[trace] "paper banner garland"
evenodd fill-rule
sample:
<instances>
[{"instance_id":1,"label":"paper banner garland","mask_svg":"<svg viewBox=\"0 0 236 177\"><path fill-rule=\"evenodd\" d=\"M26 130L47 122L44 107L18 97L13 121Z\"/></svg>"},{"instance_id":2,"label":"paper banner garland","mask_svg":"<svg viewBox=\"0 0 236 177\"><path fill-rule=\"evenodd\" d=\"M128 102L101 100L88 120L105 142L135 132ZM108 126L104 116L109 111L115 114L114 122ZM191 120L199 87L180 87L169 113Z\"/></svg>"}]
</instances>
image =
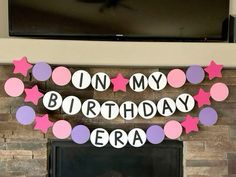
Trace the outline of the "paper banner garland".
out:
<instances>
[{"instance_id":1,"label":"paper banner garland","mask_svg":"<svg viewBox=\"0 0 236 177\"><path fill-rule=\"evenodd\" d=\"M145 119L150 119L154 117L158 114L166 117L170 116L174 114L177 107L180 112L189 112L193 109L195 104L194 99L190 94L185 93L178 96L175 101L171 98L166 97L161 99L154 102L150 100L145 100L138 104L131 101L127 101L122 103L119 108L118 104L113 101L107 101L102 104L102 107L97 100L91 99L85 100L82 104L78 97L74 96L69 96L62 100L62 96L58 92L54 91L49 91L44 95L43 99L43 103L46 109L51 110L58 110L62 105L62 110L69 115L75 115L81 111L85 117L89 118L93 118L97 117L100 113L106 119L111 120L115 118L119 115L126 120L131 120L137 117L138 115Z\"/></svg>"},{"instance_id":2,"label":"paper banner garland","mask_svg":"<svg viewBox=\"0 0 236 177\"><path fill-rule=\"evenodd\" d=\"M96 147L105 147L108 143L113 147L119 149L124 147L128 144L137 148L141 147L147 142L154 144L159 144L166 138L174 140L179 139L184 130L186 134L199 131L199 123L206 126L210 126L216 124L218 117L217 111L211 106L211 101L223 101L229 96L229 89L227 85L221 82L214 83L210 88L210 90L206 90L200 87L194 95L187 93L182 93L176 96L176 98L164 97L154 101L145 99L139 103L134 102L130 100L118 104L116 101L108 100L101 103L94 99L89 99L85 100L73 95L68 95L64 99L59 92L51 90L41 93L37 85L26 88L21 80L15 77L8 78L4 85L5 92L12 97L16 97L20 96L24 93L24 100L29 105L19 107L16 112L16 120L23 125L29 125L34 123L34 129L46 134L50 128L54 136L59 139L65 139L70 138L77 144L83 144L89 141ZM200 84L205 78L205 71L208 75L210 80L221 77L223 65L217 64L213 61L204 69L198 65L193 65L187 68L186 73L181 69L172 69L167 76L163 73L159 71L154 72L147 76L142 73L135 73L128 79L121 73L116 74L115 77L111 77L107 74L103 72L95 73L92 77L86 70L77 70L72 74L68 68L61 66L52 69L50 65L44 62L39 62L34 65L30 64L26 57L13 60L14 68L13 74L20 74L26 77L32 67L32 74L35 79L39 81L46 81L51 78L55 85L64 86L71 82L74 87L80 90L90 87L96 91L103 92L112 87L114 92L126 92L128 85L133 92L142 92L147 89L151 89L157 94L168 85L174 88L181 88L188 80L188 84ZM139 116L145 119L153 119L159 116L167 117L171 116L176 112L187 113L181 122L174 120L169 120L163 126L157 125L151 125L147 128L146 132L139 128L134 128L127 132L121 129L115 129L109 132L103 128L96 128L92 131L85 125L80 124L72 128L71 124L66 120L51 121L48 114L40 115L36 115L35 111L30 105L38 105L40 99L42 99L43 105L47 110L54 111L60 109L60 111L68 115L75 115L81 112L84 117L91 119L100 116L110 121L118 117L122 117L126 122L130 121ZM195 106L195 100L200 109L197 117L190 114Z\"/></svg>"},{"instance_id":3,"label":"paper banner garland","mask_svg":"<svg viewBox=\"0 0 236 177\"><path fill-rule=\"evenodd\" d=\"M126 132L124 130L120 129L115 129L117 130L113 130L110 135L109 137L109 141L112 146L118 149L123 148L128 142L128 136Z\"/></svg>"},{"instance_id":4,"label":"paper banner garland","mask_svg":"<svg viewBox=\"0 0 236 177\"><path fill-rule=\"evenodd\" d=\"M104 91L108 89L110 85L110 80L109 76L105 73L101 72L94 74L91 81L92 86L95 90L100 91Z\"/></svg>"},{"instance_id":5,"label":"paper banner garland","mask_svg":"<svg viewBox=\"0 0 236 177\"><path fill-rule=\"evenodd\" d=\"M173 115L176 109L176 105L173 99L166 97L161 99L160 99L157 104L157 109L158 111L161 115L166 117L169 116Z\"/></svg>"},{"instance_id":6,"label":"paper banner garland","mask_svg":"<svg viewBox=\"0 0 236 177\"><path fill-rule=\"evenodd\" d=\"M185 128L186 134L188 134L193 131L197 131L199 130L197 124L198 126L199 119L197 117L193 117L189 115L186 115L185 120L180 124Z\"/></svg>"},{"instance_id":7,"label":"paper banner garland","mask_svg":"<svg viewBox=\"0 0 236 177\"><path fill-rule=\"evenodd\" d=\"M152 101L148 100L144 100L146 101L142 101L139 105L138 108L138 112L141 117L145 119L150 119L154 117L155 115L156 117L157 112L157 108L156 104Z\"/></svg>"},{"instance_id":8,"label":"paper banner garland","mask_svg":"<svg viewBox=\"0 0 236 177\"><path fill-rule=\"evenodd\" d=\"M52 129L54 136L58 138L59 139L64 139L68 138L71 134L72 127L71 127L70 123L64 120L60 120L56 122L55 122Z\"/></svg>"},{"instance_id":9,"label":"paper banner garland","mask_svg":"<svg viewBox=\"0 0 236 177\"><path fill-rule=\"evenodd\" d=\"M36 80L40 81L44 81L48 80L51 76L52 72L51 66L49 64L42 62L38 62L40 63L36 63L33 68L32 70L32 74Z\"/></svg>"},{"instance_id":10,"label":"paper banner garland","mask_svg":"<svg viewBox=\"0 0 236 177\"><path fill-rule=\"evenodd\" d=\"M199 108L205 105L211 105L210 98L210 93L205 91L201 88L200 88L197 95L194 96L194 99L197 101L198 105Z\"/></svg>"},{"instance_id":11,"label":"paper banner garland","mask_svg":"<svg viewBox=\"0 0 236 177\"><path fill-rule=\"evenodd\" d=\"M144 74L140 73L136 73L132 75L129 81L129 85L132 90L136 92L141 92L145 90L147 88L148 84L148 80L146 76Z\"/></svg>"},{"instance_id":12,"label":"paper banner garland","mask_svg":"<svg viewBox=\"0 0 236 177\"><path fill-rule=\"evenodd\" d=\"M164 140L165 136L163 128L158 125L153 125L149 127L146 132L147 139L150 143L154 144L158 144L162 142Z\"/></svg>"},{"instance_id":13,"label":"paper banner garland","mask_svg":"<svg viewBox=\"0 0 236 177\"><path fill-rule=\"evenodd\" d=\"M69 69L65 67L60 66L60 67L55 68L52 73L52 79L55 84L60 86L64 86L68 84L70 82L71 78L71 73Z\"/></svg>"},{"instance_id":14,"label":"paper banner garland","mask_svg":"<svg viewBox=\"0 0 236 177\"><path fill-rule=\"evenodd\" d=\"M198 84L202 82L203 81L205 77L205 73L201 66L197 65L192 65L194 66L191 66L187 69L186 74L187 79L190 83L194 84Z\"/></svg>"},{"instance_id":15,"label":"paper banner garland","mask_svg":"<svg viewBox=\"0 0 236 177\"><path fill-rule=\"evenodd\" d=\"M91 78L90 74L86 71L82 70L79 70L75 72L72 77L72 83L74 86L75 87L78 89L85 89L89 87L91 82Z\"/></svg>"},{"instance_id":16,"label":"paper banner garland","mask_svg":"<svg viewBox=\"0 0 236 177\"><path fill-rule=\"evenodd\" d=\"M186 80L186 76L184 72L182 70L178 69L175 69L171 70L168 74L167 78L169 85L175 88L179 88L183 86L185 84Z\"/></svg>"},{"instance_id":17,"label":"paper banner garland","mask_svg":"<svg viewBox=\"0 0 236 177\"><path fill-rule=\"evenodd\" d=\"M51 111L56 110L60 108L62 104L62 98L60 94L58 92L54 91L49 91L51 92L48 92L44 95L43 100L43 105L44 105L46 109L51 110Z\"/></svg>"},{"instance_id":18,"label":"paper banner garland","mask_svg":"<svg viewBox=\"0 0 236 177\"><path fill-rule=\"evenodd\" d=\"M110 120L114 119L118 116L120 111L119 108L118 104L113 101L107 101L103 103L101 107L101 114L105 119Z\"/></svg>"},{"instance_id":19,"label":"paper banner garland","mask_svg":"<svg viewBox=\"0 0 236 177\"><path fill-rule=\"evenodd\" d=\"M208 74L210 80L211 80L217 77L220 78L222 77L222 73L221 73L223 66L223 65L216 64L215 61L211 61L209 65L205 68L205 70Z\"/></svg>"},{"instance_id":20,"label":"paper banner garland","mask_svg":"<svg viewBox=\"0 0 236 177\"><path fill-rule=\"evenodd\" d=\"M217 83L213 84L210 90L210 94L212 98L216 101L223 101L227 98L229 94L229 90L227 86L225 85L227 84L221 83Z\"/></svg>"},{"instance_id":21,"label":"paper banner garland","mask_svg":"<svg viewBox=\"0 0 236 177\"><path fill-rule=\"evenodd\" d=\"M89 99L85 101L82 106L82 113L88 118L94 118L98 116L100 112L100 105L98 101L93 99Z\"/></svg>"},{"instance_id":22,"label":"paper banner garland","mask_svg":"<svg viewBox=\"0 0 236 177\"><path fill-rule=\"evenodd\" d=\"M113 91L116 92L120 90L121 91L126 92L126 86L129 82L129 80L123 77L124 76L120 73L118 73L116 77L111 79L111 83L113 84Z\"/></svg>"},{"instance_id":23,"label":"paper banner garland","mask_svg":"<svg viewBox=\"0 0 236 177\"><path fill-rule=\"evenodd\" d=\"M39 105L38 104L39 99L43 97L43 95L40 91L39 93L38 87L36 84L34 87L30 88L26 88L25 91L26 94L25 99L24 101L27 102L31 102L35 105Z\"/></svg>"},{"instance_id":24,"label":"paper banner garland","mask_svg":"<svg viewBox=\"0 0 236 177\"><path fill-rule=\"evenodd\" d=\"M42 116L36 116L35 119L35 124L34 128L35 130L39 130L43 133L47 133L48 129L53 126L53 122L50 121L49 118L48 114L46 114Z\"/></svg>"},{"instance_id":25,"label":"paper banner garland","mask_svg":"<svg viewBox=\"0 0 236 177\"><path fill-rule=\"evenodd\" d=\"M120 107L120 113L121 117L125 119L126 120L131 120L135 118L138 114L138 108L136 104L134 102L130 101L125 101L127 102L122 103Z\"/></svg>"},{"instance_id":26,"label":"paper banner garland","mask_svg":"<svg viewBox=\"0 0 236 177\"><path fill-rule=\"evenodd\" d=\"M201 123L202 124L206 126L210 126L214 125L217 121L218 119L218 115L216 111L213 108L209 107L205 107L207 108L203 108L199 113L199 119Z\"/></svg>"},{"instance_id":27,"label":"paper banner garland","mask_svg":"<svg viewBox=\"0 0 236 177\"><path fill-rule=\"evenodd\" d=\"M146 134L142 129L138 128L135 128L131 130L128 135L128 141L131 146L136 147L140 147L144 145L146 141Z\"/></svg>"},{"instance_id":28,"label":"paper banner garland","mask_svg":"<svg viewBox=\"0 0 236 177\"><path fill-rule=\"evenodd\" d=\"M20 79L16 78L12 77L14 78L9 78L5 83L4 87L5 91L9 96L13 97L17 97L21 95L24 91L24 85L22 81Z\"/></svg>"},{"instance_id":29,"label":"paper banner garland","mask_svg":"<svg viewBox=\"0 0 236 177\"><path fill-rule=\"evenodd\" d=\"M193 97L189 94L184 93L180 95L176 98L176 105L178 110L185 113L188 112L189 112L193 109L195 105L195 101Z\"/></svg>"},{"instance_id":30,"label":"paper banner garland","mask_svg":"<svg viewBox=\"0 0 236 177\"><path fill-rule=\"evenodd\" d=\"M93 130L90 137L90 140L93 145L97 147L102 147L106 145L107 145L107 144L109 141L109 135L107 131L105 129L101 128L96 128L98 129Z\"/></svg>"},{"instance_id":31,"label":"paper banner garland","mask_svg":"<svg viewBox=\"0 0 236 177\"><path fill-rule=\"evenodd\" d=\"M28 62L27 57L21 57L23 58L15 59L13 61L14 69L13 73L16 74L20 73L21 74L26 77L28 73L28 72L32 67L33 65Z\"/></svg>"},{"instance_id":32,"label":"paper banner garland","mask_svg":"<svg viewBox=\"0 0 236 177\"><path fill-rule=\"evenodd\" d=\"M78 144L83 144L87 142L90 138L90 131L86 126L82 125L78 125L74 127L71 133L71 137L74 142Z\"/></svg>"},{"instance_id":33,"label":"paper banner garland","mask_svg":"<svg viewBox=\"0 0 236 177\"><path fill-rule=\"evenodd\" d=\"M165 88L167 84L167 79L165 75L161 72L155 72L151 74L148 78L148 83L150 88L156 91L159 91Z\"/></svg>"},{"instance_id":34,"label":"paper banner garland","mask_svg":"<svg viewBox=\"0 0 236 177\"><path fill-rule=\"evenodd\" d=\"M82 105L81 106L81 102L80 99L74 96L69 96L65 98L62 103L62 108L65 113L69 115L73 115L77 114L80 110Z\"/></svg>"},{"instance_id":35,"label":"paper banner garland","mask_svg":"<svg viewBox=\"0 0 236 177\"><path fill-rule=\"evenodd\" d=\"M16 112L16 118L19 123L23 125L28 125L32 124L34 120L36 115L34 110L29 106L22 106L18 108Z\"/></svg>"},{"instance_id":36,"label":"paper banner garland","mask_svg":"<svg viewBox=\"0 0 236 177\"><path fill-rule=\"evenodd\" d=\"M180 137L182 133L182 127L180 123L174 120L170 120L172 121L169 121L165 124L164 129L165 135L170 139L176 139Z\"/></svg>"}]
</instances>

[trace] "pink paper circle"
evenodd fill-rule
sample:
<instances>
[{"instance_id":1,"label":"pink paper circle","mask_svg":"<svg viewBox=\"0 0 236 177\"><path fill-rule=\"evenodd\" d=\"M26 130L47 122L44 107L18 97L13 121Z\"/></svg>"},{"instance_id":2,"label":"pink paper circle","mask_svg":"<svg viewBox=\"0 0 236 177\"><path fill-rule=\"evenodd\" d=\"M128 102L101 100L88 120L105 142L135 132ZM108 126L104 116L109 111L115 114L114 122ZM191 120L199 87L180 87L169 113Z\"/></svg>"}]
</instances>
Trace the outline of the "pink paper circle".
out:
<instances>
[{"instance_id":1,"label":"pink paper circle","mask_svg":"<svg viewBox=\"0 0 236 177\"><path fill-rule=\"evenodd\" d=\"M13 97L17 97L21 95L24 91L24 85L22 81L20 79L16 78L12 78L8 79L5 83L4 87L5 91L9 96Z\"/></svg>"},{"instance_id":2,"label":"pink paper circle","mask_svg":"<svg viewBox=\"0 0 236 177\"><path fill-rule=\"evenodd\" d=\"M69 137L71 133L72 129L72 128L69 122L68 122L64 120L60 120L56 122L55 122L52 129L54 136L58 138L59 139L65 139Z\"/></svg>"},{"instance_id":3,"label":"pink paper circle","mask_svg":"<svg viewBox=\"0 0 236 177\"><path fill-rule=\"evenodd\" d=\"M60 66L60 67L55 68L53 71L52 75L52 79L54 83L60 86L64 86L68 84L70 82L71 78L71 73L69 69L65 67Z\"/></svg>"},{"instance_id":4,"label":"pink paper circle","mask_svg":"<svg viewBox=\"0 0 236 177\"><path fill-rule=\"evenodd\" d=\"M229 94L229 90L226 84L222 83L216 83L211 87L210 92L210 94L212 98L216 101L223 101L227 98Z\"/></svg>"},{"instance_id":5,"label":"pink paper circle","mask_svg":"<svg viewBox=\"0 0 236 177\"><path fill-rule=\"evenodd\" d=\"M170 139L176 139L180 137L182 133L182 127L180 123L174 120L170 120L172 121L167 122L164 127L164 131L166 136Z\"/></svg>"},{"instance_id":6,"label":"pink paper circle","mask_svg":"<svg viewBox=\"0 0 236 177\"><path fill-rule=\"evenodd\" d=\"M171 70L168 74L167 78L169 85L175 88L179 88L183 86L185 84L186 80L186 76L184 72L182 70L178 69L175 69Z\"/></svg>"}]
</instances>

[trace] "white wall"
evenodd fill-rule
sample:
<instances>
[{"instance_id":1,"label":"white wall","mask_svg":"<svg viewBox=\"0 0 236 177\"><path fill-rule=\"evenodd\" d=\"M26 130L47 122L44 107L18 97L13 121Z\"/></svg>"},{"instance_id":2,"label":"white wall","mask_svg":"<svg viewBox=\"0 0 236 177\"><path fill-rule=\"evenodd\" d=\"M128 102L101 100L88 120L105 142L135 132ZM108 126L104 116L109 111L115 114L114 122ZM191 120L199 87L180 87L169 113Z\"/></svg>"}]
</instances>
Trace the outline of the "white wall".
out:
<instances>
[{"instance_id":1,"label":"white wall","mask_svg":"<svg viewBox=\"0 0 236 177\"><path fill-rule=\"evenodd\" d=\"M230 0L230 14L232 15L236 15L236 0Z\"/></svg>"},{"instance_id":2,"label":"white wall","mask_svg":"<svg viewBox=\"0 0 236 177\"><path fill-rule=\"evenodd\" d=\"M0 37L8 37L8 0L0 0Z\"/></svg>"}]
</instances>

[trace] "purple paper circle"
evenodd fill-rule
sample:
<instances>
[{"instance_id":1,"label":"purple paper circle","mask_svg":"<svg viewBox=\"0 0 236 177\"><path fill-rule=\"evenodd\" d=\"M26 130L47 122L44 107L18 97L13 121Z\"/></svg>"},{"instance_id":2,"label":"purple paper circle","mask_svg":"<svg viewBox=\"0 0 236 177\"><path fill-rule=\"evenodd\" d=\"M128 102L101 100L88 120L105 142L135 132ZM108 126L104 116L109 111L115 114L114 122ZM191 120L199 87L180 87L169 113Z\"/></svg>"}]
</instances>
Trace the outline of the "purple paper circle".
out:
<instances>
[{"instance_id":1,"label":"purple paper circle","mask_svg":"<svg viewBox=\"0 0 236 177\"><path fill-rule=\"evenodd\" d=\"M23 125L28 125L32 123L33 123L33 122L35 118L35 114L36 116L34 109L29 106L22 106L18 108L16 112L16 118L19 123Z\"/></svg>"},{"instance_id":2,"label":"purple paper circle","mask_svg":"<svg viewBox=\"0 0 236 177\"><path fill-rule=\"evenodd\" d=\"M198 65L195 65L191 66L187 69L186 74L187 79L190 83L194 84L198 84L202 82L204 80L205 74L205 73L202 67Z\"/></svg>"},{"instance_id":3,"label":"purple paper circle","mask_svg":"<svg viewBox=\"0 0 236 177\"><path fill-rule=\"evenodd\" d=\"M164 140L165 136L163 128L157 125L153 125L151 126L147 129L146 134L148 141L153 144L158 144L162 142Z\"/></svg>"},{"instance_id":4,"label":"purple paper circle","mask_svg":"<svg viewBox=\"0 0 236 177\"><path fill-rule=\"evenodd\" d=\"M78 144L83 144L87 142L90 138L90 132L88 128L86 126L82 125L77 125L79 126L75 126L72 131L71 136L73 141Z\"/></svg>"},{"instance_id":5,"label":"purple paper circle","mask_svg":"<svg viewBox=\"0 0 236 177\"><path fill-rule=\"evenodd\" d=\"M214 111L216 110L210 107L205 107L207 108L203 108L200 112L199 115L199 119L201 123L202 124L206 126L210 126L215 124L216 123L218 119L218 115L216 111Z\"/></svg>"},{"instance_id":6,"label":"purple paper circle","mask_svg":"<svg viewBox=\"0 0 236 177\"><path fill-rule=\"evenodd\" d=\"M44 81L48 80L51 76L52 72L52 69L50 65L46 63L42 62L38 62L40 63L36 63L33 68L32 71L32 73L35 79L39 81Z\"/></svg>"}]
</instances>

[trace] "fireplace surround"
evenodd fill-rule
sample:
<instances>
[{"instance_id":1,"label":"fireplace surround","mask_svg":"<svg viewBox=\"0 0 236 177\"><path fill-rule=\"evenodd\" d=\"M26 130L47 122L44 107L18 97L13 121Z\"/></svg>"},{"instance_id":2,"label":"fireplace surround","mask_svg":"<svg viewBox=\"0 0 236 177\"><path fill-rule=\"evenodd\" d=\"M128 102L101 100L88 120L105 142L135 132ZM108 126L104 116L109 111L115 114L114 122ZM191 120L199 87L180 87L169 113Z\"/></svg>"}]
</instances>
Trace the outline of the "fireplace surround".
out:
<instances>
[{"instance_id":1,"label":"fireplace surround","mask_svg":"<svg viewBox=\"0 0 236 177\"><path fill-rule=\"evenodd\" d=\"M236 173L235 169L236 159L236 121L235 117L236 97L235 89L236 81L236 69L224 69L223 74L223 79L217 79L213 81L206 80L199 85L207 90L213 82L217 82L222 81L228 85L231 93L226 102L213 103L212 106L218 110L219 118L218 123L214 126L208 127L200 126L200 131L196 133L192 133L188 135L183 134L179 140L183 145L183 177L235 177ZM18 124L14 116L17 108L22 105L24 97L15 98L11 98L6 95L4 90L0 90L0 171L0 177L47 177L50 173L48 163L48 150L47 145L53 138L51 131L45 135L37 131L32 130L34 126L23 126ZM104 92L98 92L91 88L83 91L79 91L69 84L68 86L62 88L54 85L51 80L43 83L38 83L30 76L22 78L27 86L38 84L41 91L52 90L56 90L61 93L64 97L72 94L84 100L92 98L102 102L109 100L115 101L119 104L125 101L130 100L138 103L145 98L155 101L165 96L174 97L184 92L192 94L197 93L198 87L193 85L191 86L187 84L182 88L176 89L169 87L157 94L157 93L150 89L138 94L129 89L124 93L114 93L111 88ZM99 116L93 120L85 118L82 114L73 116L69 116L63 113L62 110L50 112L50 118L53 120L63 119L67 120L74 126L79 124L83 124L87 126L92 130L98 127L102 127L109 131L119 128L121 128L127 132L131 129L136 127L144 130L151 125L156 124L161 125L171 119L183 121L183 114L177 113L169 118L159 116L149 120L144 120L139 117L133 120L127 121L120 117L117 118L112 121L107 120ZM108 73L111 76L115 76L118 72L125 73L128 78L134 73L141 72L147 75L158 70L166 74L170 69L162 68L136 68L114 67L87 67L75 66L70 68L71 72L75 72L78 68L86 70L91 74L101 71ZM12 74L12 66L8 65L0 65L0 83L2 86L7 78L16 76ZM47 112L40 102L38 107L34 107L38 114L44 114ZM196 115L198 110L193 110L192 115Z\"/></svg>"},{"instance_id":2,"label":"fireplace surround","mask_svg":"<svg viewBox=\"0 0 236 177\"><path fill-rule=\"evenodd\" d=\"M90 143L83 145L78 145L69 140L53 140L48 143L49 154L48 155L49 159L48 164L49 177L120 177L183 177L183 143L180 141L165 141L158 145L153 145L146 143L142 148L134 148L131 146L127 146L121 149L116 149L108 145L102 148L96 148Z\"/></svg>"}]
</instances>

